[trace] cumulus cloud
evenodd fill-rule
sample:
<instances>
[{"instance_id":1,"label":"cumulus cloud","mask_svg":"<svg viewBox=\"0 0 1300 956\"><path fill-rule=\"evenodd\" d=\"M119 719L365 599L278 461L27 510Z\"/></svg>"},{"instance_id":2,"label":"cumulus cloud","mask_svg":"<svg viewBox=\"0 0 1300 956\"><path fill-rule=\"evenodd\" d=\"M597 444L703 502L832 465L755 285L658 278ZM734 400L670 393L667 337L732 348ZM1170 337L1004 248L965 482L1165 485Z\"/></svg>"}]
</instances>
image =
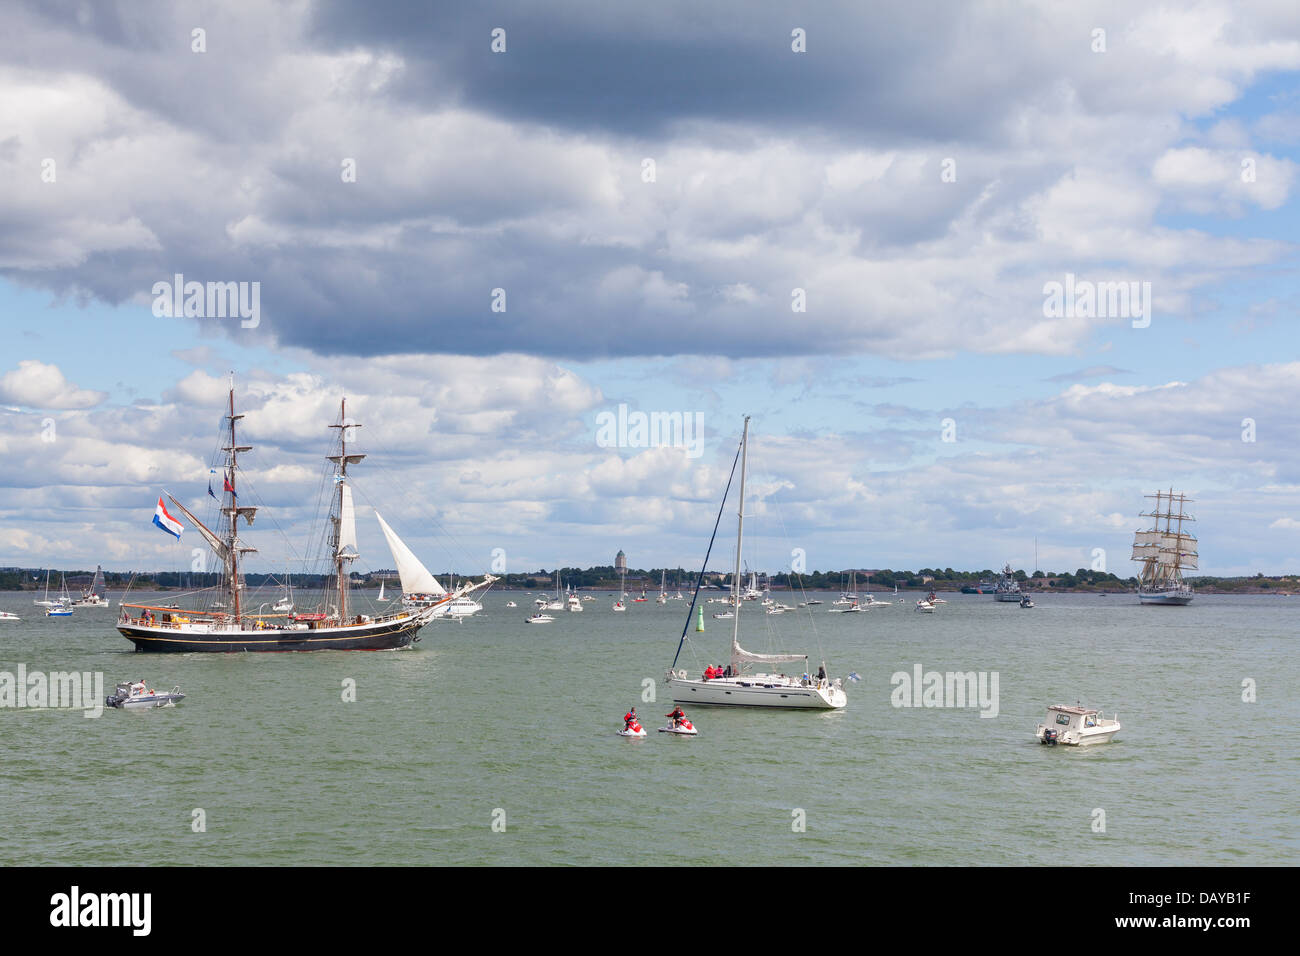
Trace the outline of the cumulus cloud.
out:
<instances>
[{"instance_id":1,"label":"cumulus cloud","mask_svg":"<svg viewBox=\"0 0 1300 956\"><path fill-rule=\"evenodd\" d=\"M21 360L17 368L0 375L0 401L10 402L16 405L36 409L86 409L96 406L105 399L106 393L79 388L66 380L63 374L56 365L43 363L37 360Z\"/></svg>"}]
</instances>

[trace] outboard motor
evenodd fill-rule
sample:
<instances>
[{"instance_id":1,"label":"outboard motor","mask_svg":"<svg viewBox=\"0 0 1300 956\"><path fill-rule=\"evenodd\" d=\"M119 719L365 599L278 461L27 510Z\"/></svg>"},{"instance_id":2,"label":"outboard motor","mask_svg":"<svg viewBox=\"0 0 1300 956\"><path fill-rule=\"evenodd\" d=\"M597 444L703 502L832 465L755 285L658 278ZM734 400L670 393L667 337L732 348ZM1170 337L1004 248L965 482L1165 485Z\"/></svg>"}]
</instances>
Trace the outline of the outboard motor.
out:
<instances>
[{"instance_id":1,"label":"outboard motor","mask_svg":"<svg viewBox=\"0 0 1300 956\"><path fill-rule=\"evenodd\" d=\"M1058 731L1049 728L1044 730L1043 736L1041 742L1046 745L1050 745L1054 746L1058 744Z\"/></svg>"}]
</instances>

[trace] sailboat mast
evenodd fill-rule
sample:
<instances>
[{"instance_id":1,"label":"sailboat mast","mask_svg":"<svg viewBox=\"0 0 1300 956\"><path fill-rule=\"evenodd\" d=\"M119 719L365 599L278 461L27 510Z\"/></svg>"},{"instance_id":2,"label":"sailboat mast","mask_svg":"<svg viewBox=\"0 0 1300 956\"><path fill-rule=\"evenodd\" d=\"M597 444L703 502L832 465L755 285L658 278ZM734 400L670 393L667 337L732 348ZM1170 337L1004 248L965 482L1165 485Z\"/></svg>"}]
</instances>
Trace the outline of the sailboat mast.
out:
<instances>
[{"instance_id":1,"label":"sailboat mast","mask_svg":"<svg viewBox=\"0 0 1300 956\"><path fill-rule=\"evenodd\" d=\"M747 435L750 416L745 416L742 434L741 453L741 477L739 499L736 556L735 571L733 575L733 651L738 642L738 633L741 604L739 586L741 570L741 552L743 540L743 523L747 459Z\"/></svg>"},{"instance_id":2,"label":"sailboat mast","mask_svg":"<svg viewBox=\"0 0 1300 956\"><path fill-rule=\"evenodd\" d=\"M236 439L236 422L238 418L235 413L233 380L232 376L228 397L228 406L229 446L228 450L226 474L223 478L223 496L226 500L229 519L226 542L228 550L228 588L230 596L230 604L237 627L241 617L241 599L239 583L239 555L237 538L238 510L236 487L237 446Z\"/></svg>"}]
</instances>

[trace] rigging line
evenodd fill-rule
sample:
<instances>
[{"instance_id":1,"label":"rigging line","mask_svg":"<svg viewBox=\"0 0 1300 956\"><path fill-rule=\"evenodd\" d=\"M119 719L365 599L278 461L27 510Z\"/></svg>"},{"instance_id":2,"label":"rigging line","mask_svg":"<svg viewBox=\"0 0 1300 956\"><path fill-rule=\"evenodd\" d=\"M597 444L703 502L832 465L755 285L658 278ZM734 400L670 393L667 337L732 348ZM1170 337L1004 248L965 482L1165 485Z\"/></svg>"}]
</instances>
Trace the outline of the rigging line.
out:
<instances>
[{"instance_id":1,"label":"rigging line","mask_svg":"<svg viewBox=\"0 0 1300 956\"><path fill-rule=\"evenodd\" d=\"M481 566L464 544L443 525L436 515L420 514L420 518L429 522L433 527L437 544L449 561L449 567L454 566L458 560L464 559L468 568ZM398 494L393 495L393 500L402 499L417 505L417 510L421 511L428 505L425 499L417 497L409 491L409 485L400 485L383 469L379 469L377 475L388 487L390 491L397 490ZM386 460L396 462L403 462L403 456L393 453L385 446L377 442L369 442L369 447ZM455 554L449 544L454 546L461 554ZM414 462L410 467L418 467Z\"/></svg>"},{"instance_id":2,"label":"rigging line","mask_svg":"<svg viewBox=\"0 0 1300 956\"><path fill-rule=\"evenodd\" d=\"M675 667L686 639L702 582L721 519L735 474L736 467L739 462L742 444L738 446L726 487L704 561L698 574L678 648L673 660L670 670Z\"/></svg>"}]
</instances>

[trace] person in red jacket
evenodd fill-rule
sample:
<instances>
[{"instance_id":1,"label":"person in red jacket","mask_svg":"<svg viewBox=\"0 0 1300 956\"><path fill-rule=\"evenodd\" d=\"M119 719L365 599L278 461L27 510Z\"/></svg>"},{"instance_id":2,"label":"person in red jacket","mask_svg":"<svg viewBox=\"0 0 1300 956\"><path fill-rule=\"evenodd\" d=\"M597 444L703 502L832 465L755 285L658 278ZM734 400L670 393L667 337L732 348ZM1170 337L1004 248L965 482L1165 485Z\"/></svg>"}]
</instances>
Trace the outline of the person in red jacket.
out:
<instances>
[{"instance_id":1,"label":"person in red jacket","mask_svg":"<svg viewBox=\"0 0 1300 956\"><path fill-rule=\"evenodd\" d=\"M678 705L673 711L665 716L669 718L671 727L676 727L684 720L686 716Z\"/></svg>"},{"instance_id":2,"label":"person in red jacket","mask_svg":"<svg viewBox=\"0 0 1300 956\"><path fill-rule=\"evenodd\" d=\"M625 723L625 730L631 730L633 723L639 721L634 706L624 717Z\"/></svg>"},{"instance_id":3,"label":"person in red jacket","mask_svg":"<svg viewBox=\"0 0 1300 956\"><path fill-rule=\"evenodd\" d=\"M709 665L706 669L704 673L704 677L705 681L713 679L716 675L716 672L713 666Z\"/></svg>"}]
</instances>

